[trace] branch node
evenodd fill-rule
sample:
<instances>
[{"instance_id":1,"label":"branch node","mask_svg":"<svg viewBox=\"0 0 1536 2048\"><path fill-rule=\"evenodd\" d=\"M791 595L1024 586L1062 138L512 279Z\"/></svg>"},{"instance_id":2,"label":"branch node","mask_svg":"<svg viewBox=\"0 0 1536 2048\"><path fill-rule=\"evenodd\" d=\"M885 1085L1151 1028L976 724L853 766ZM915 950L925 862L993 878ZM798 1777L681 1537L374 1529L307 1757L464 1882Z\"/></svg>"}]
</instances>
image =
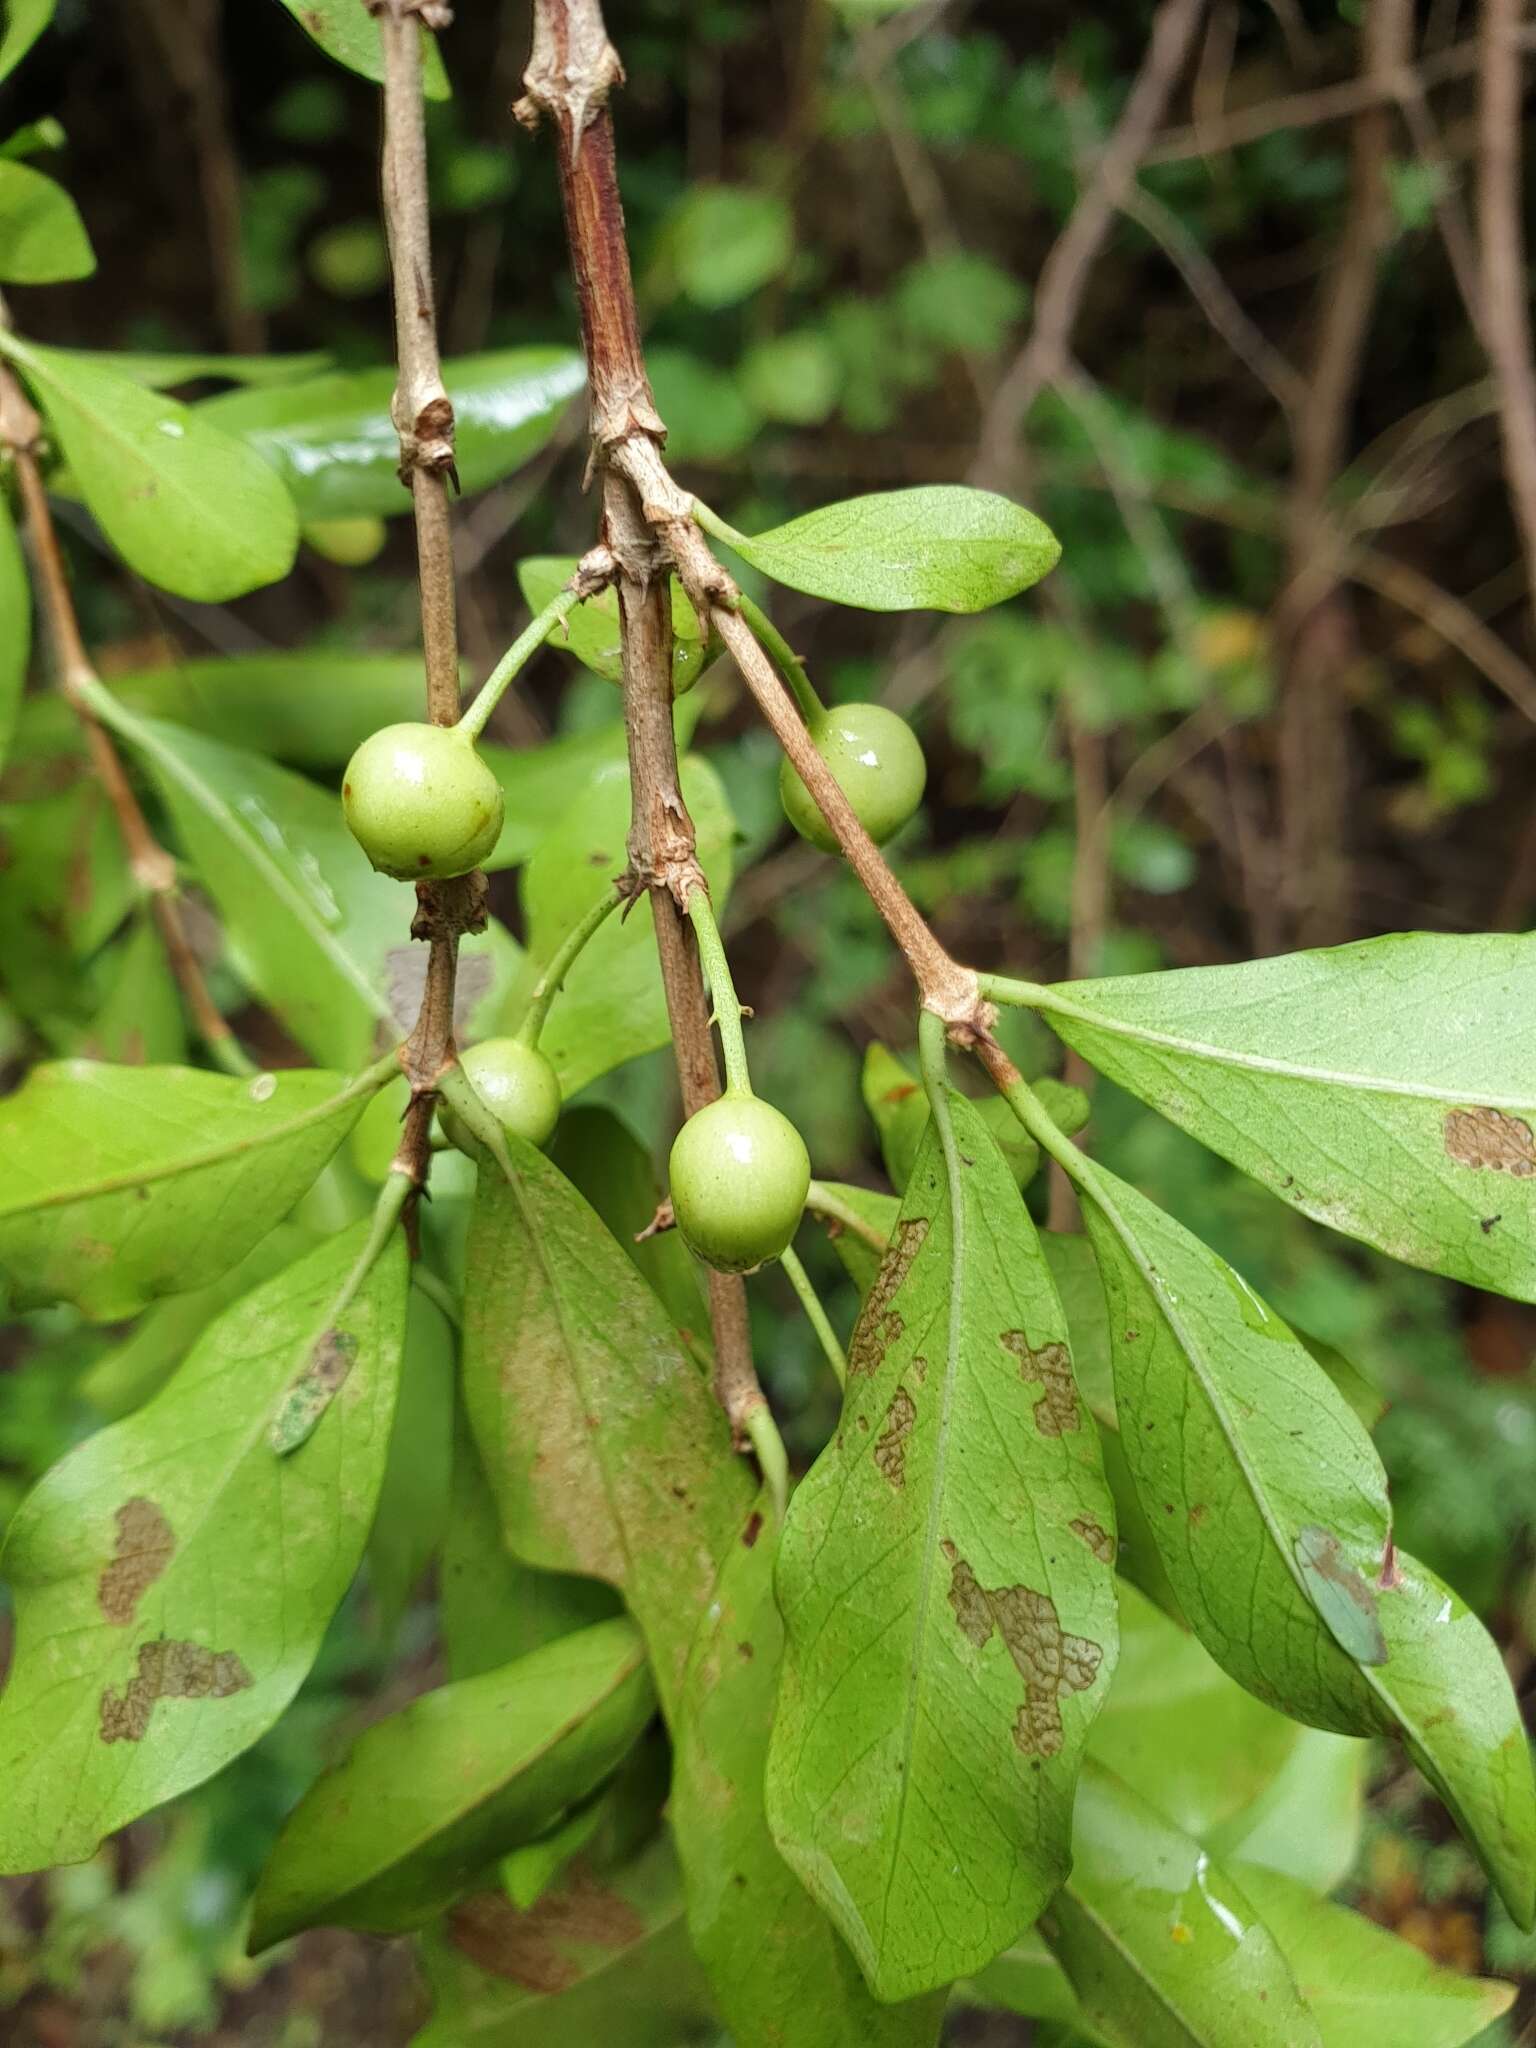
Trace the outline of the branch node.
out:
<instances>
[{"instance_id":1,"label":"branch node","mask_svg":"<svg viewBox=\"0 0 1536 2048\"><path fill-rule=\"evenodd\" d=\"M607 37L600 12L568 6L536 9L533 47L524 78L527 94L512 107L514 117L529 131L537 130L541 116L547 114L564 129L573 158L579 155L583 134L603 109L613 88L624 82L625 72L615 49Z\"/></svg>"},{"instance_id":2,"label":"branch node","mask_svg":"<svg viewBox=\"0 0 1536 2048\"><path fill-rule=\"evenodd\" d=\"M485 874L477 870L464 876L420 881L416 884L417 908L411 926L411 937L424 942L455 940L460 936L485 931L488 920L489 889Z\"/></svg>"}]
</instances>

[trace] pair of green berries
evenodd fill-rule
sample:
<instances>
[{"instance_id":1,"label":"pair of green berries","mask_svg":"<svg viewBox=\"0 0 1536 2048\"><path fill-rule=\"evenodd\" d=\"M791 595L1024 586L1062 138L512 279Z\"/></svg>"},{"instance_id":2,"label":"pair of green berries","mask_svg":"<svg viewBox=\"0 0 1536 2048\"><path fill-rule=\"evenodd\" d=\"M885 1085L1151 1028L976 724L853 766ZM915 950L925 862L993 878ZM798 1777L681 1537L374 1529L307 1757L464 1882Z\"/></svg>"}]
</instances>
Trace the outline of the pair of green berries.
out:
<instances>
[{"instance_id":1,"label":"pair of green berries","mask_svg":"<svg viewBox=\"0 0 1536 2048\"><path fill-rule=\"evenodd\" d=\"M504 792L469 735L458 728L403 722L374 732L354 753L343 778L343 806L347 824L375 869L401 880L444 878L468 873L489 857L500 835L504 816ZM813 741L864 827L881 844L910 819L922 799L927 769L919 743L902 718L877 704L854 704L824 712L809 727ZM829 853L838 846L800 776L786 759L779 780L785 814L802 836Z\"/></svg>"},{"instance_id":2,"label":"pair of green berries","mask_svg":"<svg viewBox=\"0 0 1536 2048\"><path fill-rule=\"evenodd\" d=\"M777 1109L753 1096L729 1092L685 1121L672 1147L669 1176L675 1221L690 1249L707 1264L726 1272L747 1272L782 1255L800 1222L809 1186L810 1162L799 1132ZM554 1135L561 1109L561 1090L552 1064L538 1048L516 1038L500 1038L480 1042L461 1055L462 1070L504 1130L542 1149ZM440 1113L444 1135L461 1150L474 1154L473 1139L450 1108Z\"/></svg>"}]
</instances>

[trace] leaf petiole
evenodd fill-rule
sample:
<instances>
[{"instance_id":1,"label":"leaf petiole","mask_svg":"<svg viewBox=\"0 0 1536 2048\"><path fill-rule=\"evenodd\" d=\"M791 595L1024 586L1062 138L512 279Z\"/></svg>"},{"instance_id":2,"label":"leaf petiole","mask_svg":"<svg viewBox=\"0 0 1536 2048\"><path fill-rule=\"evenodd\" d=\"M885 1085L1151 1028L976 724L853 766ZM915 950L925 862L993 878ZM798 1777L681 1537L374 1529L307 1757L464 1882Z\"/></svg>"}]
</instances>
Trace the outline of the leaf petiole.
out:
<instances>
[{"instance_id":1,"label":"leaf petiole","mask_svg":"<svg viewBox=\"0 0 1536 2048\"><path fill-rule=\"evenodd\" d=\"M782 1253L780 1262L796 1293L840 1388L847 1384L847 1361L845 1352L797 1254L791 1245Z\"/></svg>"},{"instance_id":2,"label":"leaf petiole","mask_svg":"<svg viewBox=\"0 0 1536 2048\"><path fill-rule=\"evenodd\" d=\"M777 1519L782 1522L788 1502L788 1459L781 1435L766 1402L762 1402L748 1414L745 1427L747 1436L757 1460L763 1482L774 1504Z\"/></svg>"},{"instance_id":3,"label":"leaf petiole","mask_svg":"<svg viewBox=\"0 0 1536 2048\"><path fill-rule=\"evenodd\" d=\"M574 587L568 585L535 616L503 656L458 722L458 730L472 741L477 740L508 686L552 632L585 599Z\"/></svg>"},{"instance_id":4,"label":"leaf petiole","mask_svg":"<svg viewBox=\"0 0 1536 2048\"><path fill-rule=\"evenodd\" d=\"M692 511L695 521L705 532L726 545L736 547L749 542L750 537L731 526L701 500L694 498L692 505Z\"/></svg>"},{"instance_id":5,"label":"leaf petiole","mask_svg":"<svg viewBox=\"0 0 1536 2048\"><path fill-rule=\"evenodd\" d=\"M720 1034L726 1077L726 1093L741 1096L753 1095L741 1024L742 1011L710 900L704 889L695 886L688 895L688 912L696 934L702 971Z\"/></svg>"},{"instance_id":6,"label":"leaf petiole","mask_svg":"<svg viewBox=\"0 0 1536 2048\"><path fill-rule=\"evenodd\" d=\"M826 718L826 708L810 681L803 663L763 609L748 596L739 595L739 612L770 657L794 696L808 727L813 729Z\"/></svg>"}]
</instances>

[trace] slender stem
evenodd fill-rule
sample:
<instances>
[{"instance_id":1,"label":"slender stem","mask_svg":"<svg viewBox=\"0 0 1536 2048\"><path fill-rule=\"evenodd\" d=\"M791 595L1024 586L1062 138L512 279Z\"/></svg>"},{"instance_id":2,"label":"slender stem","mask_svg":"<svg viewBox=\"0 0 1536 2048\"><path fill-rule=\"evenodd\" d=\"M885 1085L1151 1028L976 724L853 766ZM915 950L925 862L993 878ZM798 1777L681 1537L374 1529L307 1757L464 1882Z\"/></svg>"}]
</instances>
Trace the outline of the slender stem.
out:
<instances>
[{"instance_id":1,"label":"slender stem","mask_svg":"<svg viewBox=\"0 0 1536 2048\"><path fill-rule=\"evenodd\" d=\"M728 546L737 548L749 542L751 538L733 527L703 501L695 499L693 503L693 515L701 527L713 537Z\"/></svg>"},{"instance_id":2,"label":"slender stem","mask_svg":"<svg viewBox=\"0 0 1536 2048\"><path fill-rule=\"evenodd\" d=\"M567 586L540 612L539 612L509 648L458 722L458 729L472 740L478 739L506 689L530 658L545 642L551 633L583 600L581 593Z\"/></svg>"},{"instance_id":3,"label":"slender stem","mask_svg":"<svg viewBox=\"0 0 1536 2048\"><path fill-rule=\"evenodd\" d=\"M1478 213L1482 273L1480 297L1486 347L1494 374L1508 487L1525 558L1528 603L1536 606L1536 372L1533 368L1525 248L1522 147L1525 76L1520 44L1523 8L1520 0L1484 0L1481 15Z\"/></svg>"},{"instance_id":4,"label":"slender stem","mask_svg":"<svg viewBox=\"0 0 1536 2048\"><path fill-rule=\"evenodd\" d=\"M977 1047L978 1056L1005 1101L1026 1130L1079 1189L1092 1185L1094 1168L1068 1136L1060 1130L1032 1088L1006 1054L994 1043Z\"/></svg>"},{"instance_id":5,"label":"slender stem","mask_svg":"<svg viewBox=\"0 0 1536 2048\"><path fill-rule=\"evenodd\" d=\"M792 1246L783 1251L780 1262L796 1293L840 1388L846 1385L848 1367L845 1352L797 1254Z\"/></svg>"},{"instance_id":6,"label":"slender stem","mask_svg":"<svg viewBox=\"0 0 1536 2048\"><path fill-rule=\"evenodd\" d=\"M589 941L624 899L615 886L596 901L566 936L538 980L530 996L526 1013L514 1036L528 1045L536 1045L552 1003L571 967Z\"/></svg>"},{"instance_id":7,"label":"slender stem","mask_svg":"<svg viewBox=\"0 0 1536 2048\"><path fill-rule=\"evenodd\" d=\"M456 1331L462 1329L463 1311L460 1299L447 1284L422 1261L418 1260L412 1268L412 1283L444 1316Z\"/></svg>"},{"instance_id":8,"label":"slender stem","mask_svg":"<svg viewBox=\"0 0 1536 2048\"><path fill-rule=\"evenodd\" d=\"M746 1436L755 1454L764 1483L772 1500L777 1518L782 1521L787 1506L788 1492L788 1458L782 1438L769 1408L764 1402L752 1411L746 1422Z\"/></svg>"},{"instance_id":9,"label":"slender stem","mask_svg":"<svg viewBox=\"0 0 1536 2048\"><path fill-rule=\"evenodd\" d=\"M807 1209L856 1236L875 1250L882 1253L888 1248L888 1239L836 1193L828 1184L813 1179L810 1184L806 1204Z\"/></svg>"},{"instance_id":10,"label":"slender stem","mask_svg":"<svg viewBox=\"0 0 1536 2048\"><path fill-rule=\"evenodd\" d=\"M744 593L738 599L741 614L767 652L794 695L808 728L813 731L826 716L826 708L810 681L803 663L763 609Z\"/></svg>"},{"instance_id":11,"label":"slender stem","mask_svg":"<svg viewBox=\"0 0 1536 2048\"><path fill-rule=\"evenodd\" d=\"M753 1095L741 1022L742 1010L707 890L696 887L690 893L687 905L699 953L701 968L709 993L720 1038L726 1073L726 1094L740 1096Z\"/></svg>"}]
</instances>

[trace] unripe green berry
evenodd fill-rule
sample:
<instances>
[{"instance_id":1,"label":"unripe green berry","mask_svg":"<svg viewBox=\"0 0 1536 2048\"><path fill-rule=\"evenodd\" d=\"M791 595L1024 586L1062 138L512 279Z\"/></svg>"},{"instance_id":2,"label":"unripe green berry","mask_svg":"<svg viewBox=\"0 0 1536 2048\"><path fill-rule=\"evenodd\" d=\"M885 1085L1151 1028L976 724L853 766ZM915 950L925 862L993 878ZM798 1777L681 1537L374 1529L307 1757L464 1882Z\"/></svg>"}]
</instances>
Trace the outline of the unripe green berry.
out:
<instances>
[{"instance_id":1,"label":"unripe green berry","mask_svg":"<svg viewBox=\"0 0 1536 2048\"><path fill-rule=\"evenodd\" d=\"M695 1113L681 1128L672 1148L669 1171L670 1191L676 1223L689 1247L707 1264L724 1272L748 1272L781 1255L790 1243L803 1212L810 1181L810 1160L798 1131L779 1111L755 1097L728 1094Z\"/></svg>"},{"instance_id":2,"label":"unripe green berry","mask_svg":"<svg viewBox=\"0 0 1536 2048\"><path fill-rule=\"evenodd\" d=\"M921 802L926 781L926 762L920 745L907 722L881 704L865 703L833 707L809 728L814 744L863 825L878 845L887 841L911 818ZM784 813L800 835L827 852L838 852L838 844L800 775L786 758L781 767L780 790Z\"/></svg>"},{"instance_id":3,"label":"unripe green berry","mask_svg":"<svg viewBox=\"0 0 1536 2048\"><path fill-rule=\"evenodd\" d=\"M451 877L472 871L490 854L500 834L505 807L501 786L468 737L454 728L403 722L379 730L361 744L351 758L343 779L343 809L349 828L375 869L403 880Z\"/></svg>"},{"instance_id":4,"label":"unripe green berry","mask_svg":"<svg viewBox=\"0 0 1536 2048\"><path fill-rule=\"evenodd\" d=\"M505 1131L541 1148L546 1145L556 1129L562 1105L560 1085L552 1064L539 1049L513 1037L482 1041L461 1054L461 1067L480 1097ZM444 1135L461 1150L473 1153L473 1139L446 1103L440 1113Z\"/></svg>"}]
</instances>

